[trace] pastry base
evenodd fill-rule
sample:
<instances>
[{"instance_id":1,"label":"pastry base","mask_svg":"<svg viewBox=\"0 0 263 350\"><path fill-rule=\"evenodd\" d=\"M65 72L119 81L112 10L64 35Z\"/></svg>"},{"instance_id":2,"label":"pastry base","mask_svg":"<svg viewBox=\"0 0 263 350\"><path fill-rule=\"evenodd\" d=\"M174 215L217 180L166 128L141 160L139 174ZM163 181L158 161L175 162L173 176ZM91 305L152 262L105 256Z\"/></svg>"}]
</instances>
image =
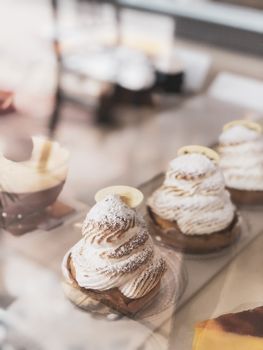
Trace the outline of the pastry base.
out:
<instances>
[{"instance_id":1,"label":"pastry base","mask_svg":"<svg viewBox=\"0 0 263 350\"><path fill-rule=\"evenodd\" d=\"M239 237L241 233L241 228L239 222L237 213L231 224L225 229L211 234L195 235L186 235L181 232L176 222L172 222L164 219L152 212L152 210L148 207L148 212L151 219L150 224L152 228L152 232L155 236L155 239L164 243L174 248L178 251L189 254L206 254L218 252L222 250L227 247L231 246Z\"/></svg>"},{"instance_id":2,"label":"pastry base","mask_svg":"<svg viewBox=\"0 0 263 350\"><path fill-rule=\"evenodd\" d=\"M231 198L233 202L239 205L263 205L263 191L252 191L240 190L231 188L227 188L231 195Z\"/></svg>"},{"instance_id":3,"label":"pastry base","mask_svg":"<svg viewBox=\"0 0 263 350\"><path fill-rule=\"evenodd\" d=\"M144 296L140 298L136 299L132 299L128 298L121 293L117 288L113 288L106 291L100 291L79 287L75 279L75 270L71 259L69 254L67 262L67 266L71 283L67 283L64 288L66 295L72 303L81 308L87 311L93 312L101 314L110 314L114 311L120 314L132 317L147 305L152 302L154 298L160 289L160 281L156 286L151 292ZM101 307L102 304L103 305L109 308L105 308Z\"/></svg>"}]
</instances>

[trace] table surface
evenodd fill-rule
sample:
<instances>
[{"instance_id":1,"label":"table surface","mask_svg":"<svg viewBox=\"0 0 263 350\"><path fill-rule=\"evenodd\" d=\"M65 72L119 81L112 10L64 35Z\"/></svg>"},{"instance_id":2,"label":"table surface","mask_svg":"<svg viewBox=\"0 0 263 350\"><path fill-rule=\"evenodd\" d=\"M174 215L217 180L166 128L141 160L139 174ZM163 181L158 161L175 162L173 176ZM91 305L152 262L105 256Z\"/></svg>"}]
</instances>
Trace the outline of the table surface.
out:
<instances>
[{"instance_id":1,"label":"table surface","mask_svg":"<svg viewBox=\"0 0 263 350\"><path fill-rule=\"evenodd\" d=\"M106 320L99 320L99 329L93 330L94 320L73 307L64 297L60 283L60 265L63 255L79 238L79 231L74 229L73 222L77 221L84 215L85 207L84 212L80 212L78 217L74 217L68 224L71 229L46 232L36 232L16 238L7 233L2 233L0 237L1 242L0 255L1 260L0 269L0 303L16 321L23 320L23 331L32 337L35 341L40 342L44 349L52 348L57 350L76 349L167 349L170 344L171 350L180 344L179 350L191 350L194 323L212 316L257 304L262 300L263 279L259 266L262 266L263 259L262 252L263 236L260 236L254 241L222 272L209 283L182 308L176 314L174 318L167 321L154 332L138 322L123 320L122 325ZM167 131L161 134L166 136L167 140L177 134L184 132L186 142L192 141L208 144L214 142L223 124L237 115L243 116L247 111L240 107L224 103L210 97L198 97L188 102L174 115L174 111L167 112L167 118L165 123L159 126ZM106 335L118 334L117 338L113 336L110 346ZM165 147L169 144L164 142L162 146L164 151L172 152Z\"/></svg>"}]
</instances>

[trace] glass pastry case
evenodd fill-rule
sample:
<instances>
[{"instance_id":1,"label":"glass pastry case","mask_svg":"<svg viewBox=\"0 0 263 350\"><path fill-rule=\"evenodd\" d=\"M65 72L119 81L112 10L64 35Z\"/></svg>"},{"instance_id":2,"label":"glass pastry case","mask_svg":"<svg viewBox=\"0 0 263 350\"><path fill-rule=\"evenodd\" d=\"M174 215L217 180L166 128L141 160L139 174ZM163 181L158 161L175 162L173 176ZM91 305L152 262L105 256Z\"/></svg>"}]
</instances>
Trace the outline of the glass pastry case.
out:
<instances>
[{"instance_id":1,"label":"glass pastry case","mask_svg":"<svg viewBox=\"0 0 263 350\"><path fill-rule=\"evenodd\" d=\"M263 282L260 267L262 263L262 206L244 205L238 207L238 224L241 232L239 237L229 246L221 250L204 254L177 252L163 241L159 234L153 235L154 245L166 261L166 273L161 280L159 293L153 303L141 305L139 313L132 317L123 315L102 302L93 306L93 310L85 311L82 307L87 305L87 295L75 292L72 284L65 285L62 271L67 265L62 265L64 256L81 240L89 242L87 232L81 237L81 225L88 212L96 218L101 216L105 206L94 213L94 203L87 205L63 196L59 199L63 205L64 215L55 218L48 215L35 227L28 232L18 236L8 231L8 226L2 227L0 238L0 317L0 345L7 343L14 349L45 349L68 350L93 349L121 349L155 349L206 350L211 339L227 339L234 337L235 344L246 343L252 336L256 350L262 347L262 339L258 329L252 334L243 329L241 319L248 317L244 310L258 310L253 311L257 318L262 305ZM190 129L191 125L197 125L206 136L206 145L211 145L216 143L223 124L232 120L234 114L243 117L246 111L242 108L218 101L208 96L200 96L185 104L178 115L182 127ZM106 207L107 218L119 210L113 231L103 231L104 235L119 234L125 218L129 218L128 230L129 234L129 243L124 250L114 250L122 263L133 248L137 254L143 251L140 260L153 253L151 244L141 251L141 247L147 240L148 234L142 233L139 240L132 241L135 233L146 227L142 220L146 221L147 227L151 227L147 209L149 197L165 182L165 174L161 173L137 187L144 196L143 202L137 207L135 216L133 209L120 209L120 203ZM80 276L77 271L71 275L79 284L78 292L83 292L83 286L79 282L92 274L91 266L85 266L85 273ZM209 123L212 109L215 116L215 126L210 135L204 129ZM166 124L170 134L176 135L175 121L172 114ZM17 341L9 338L7 328L18 334L21 340L18 347ZM123 265L117 272L106 268L106 276L113 274L113 279L123 273ZM86 218L82 229L92 233L94 228ZM94 263L98 260L94 246L90 245L87 250L92 254ZM221 184L221 176L217 182L209 181L207 186L214 196L218 188L211 190L210 184ZM231 324L233 317L239 326L235 329L226 327L226 323ZM134 267L132 263L131 270L122 277L126 283L129 279ZM145 272L142 268L140 273L137 277L145 287L143 276ZM213 170L215 166L210 161L201 164ZM104 221L101 221L97 233L94 239L98 239ZM187 135L197 144L199 136ZM100 254L110 254L103 249L108 245L103 245ZM101 283L97 276L91 283ZM217 118L224 111L224 120ZM150 284L156 279L151 273ZM183 144L189 144L190 139L185 139ZM154 267L158 258L149 265ZM202 328L209 329L207 333L202 332ZM84 260L75 260L81 265ZM86 255L81 246L82 255ZM190 176L186 181L193 181ZM185 169L189 169L187 162Z\"/></svg>"}]
</instances>

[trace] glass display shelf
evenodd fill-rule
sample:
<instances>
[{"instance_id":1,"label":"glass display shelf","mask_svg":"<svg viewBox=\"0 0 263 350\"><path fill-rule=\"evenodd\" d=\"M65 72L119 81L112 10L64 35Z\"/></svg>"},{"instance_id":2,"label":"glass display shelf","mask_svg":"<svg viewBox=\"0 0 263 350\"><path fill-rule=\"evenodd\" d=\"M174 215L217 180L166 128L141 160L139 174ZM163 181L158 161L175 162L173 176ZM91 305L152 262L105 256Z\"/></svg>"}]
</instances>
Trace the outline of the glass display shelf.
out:
<instances>
[{"instance_id":1,"label":"glass display shelf","mask_svg":"<svg viewBox=\"0 0 263 350\"><path fill-rule=\"evenodd\" d=\"M194 301L197 295L202 295L203 291L207 289L206 285L213 285L218 278L222 283L222 290L228 289L228 279L220 277L230 272L236 264L245 264L242 256L255 246L255 241L260 242L262 229L261 215L262 207L240 209L240 213L243 219L241 239L231 248L224 251L219 254L201 257L182 255L182 267L177 272L172 263L178 255L166 247L161 248L163 253L169 260L170 271L165 280L159 296L164 299L153 307L146 307L145 313L141 312L139 318L131 319L124 317L113 318L111 313L104 317L84 312L69 302L63 292L61 270L61 263L64 255L81 237L80 229L77 223L81 222L85 215L84 211L78 212L75 217L63 225L48 231L35 231L16 238L7 232L1 232L1 264L0 277L1 281L0 306L6 308L7 312L17 324L23 323L23 334L44 349L55 348L59 350L76 348L85 349L87 340L92 345L92 349L124 349L123 344L127 344L127 349L152 349L168 349L169 344L180 344L180 349L190 350L189 339L189 333L193 338L193 319L201 320L205 312L192 312L199 309L199 303ZM146 198L164 179L162 174L144 184L140 187ZM177 326L179 315L185 315L185 309L189 309L189 304L194 305L187 315L189 324L187 330ZM173 284L179 282L178 273L182 274L183 284L178 298L172 297ZM214 304L209 306L217 310L222 301L220 294L217 300L213 294L206 296L214 300ZM261 290L255 290L258 299L251 295L251 302L258 302ZM258 273L252 273L248 278L259 278ZM233 301L233 309L241 305ZM145 215L145 205L139 209ZM260 258L257 253L253 257L256 261ZM256 287L259 281L250 280ZM56 332L52 332L57 323ZM231 281L237 277L233 274ZM173 276L172 270L178 275ZM243 300L248 303L248 298ZM104 337L99 337L102 332ZM184 337L179 331L183 331Z\"/></svg>"},{"instance_id":2,"label":"glass display shelf","mask_svg":"<svg viewBox=\"0 0 263 350\"><path fill-rule=\"evenodd\" d=\"M61 264L64 255L80 238L79 228L74 224L82 221L89 206L70 203L76 210L76 214L62 225L48 231L38 230L16 238L4 230L0 232L0 308L5 309L8 316L26 339L42 349L71 350L81 349L104 350L165 350L170 349L191 350L195 323L224 313L246 308L262 302L262 273L260 268L263 262L262 249L263 241L262 208L239 208L244 221L244 233L235 247L224 254L203 259L184 257L188 283L181 299L167 311L167 309L149 324L124 317L119 319L98 318L75 307L65 297L62 286ZM223 124L238 115L242 117L248 110L207 96L199 96L186 103L177 113L177 118L174 118L174 110L167 112L164 125L166 138L173 137L184 128L189 130L183 141L188 144L190 140L201 143L200 137L207 145L214 142ZM162 174L140 186L146 197L162 182ZM167 144L163 144L163 152L168 152ZM140 209L145 214L145 206ZM200 131L196 136L196 129ZM208 126L211 130L208 134Z\"/></svg>"}]
</instances>

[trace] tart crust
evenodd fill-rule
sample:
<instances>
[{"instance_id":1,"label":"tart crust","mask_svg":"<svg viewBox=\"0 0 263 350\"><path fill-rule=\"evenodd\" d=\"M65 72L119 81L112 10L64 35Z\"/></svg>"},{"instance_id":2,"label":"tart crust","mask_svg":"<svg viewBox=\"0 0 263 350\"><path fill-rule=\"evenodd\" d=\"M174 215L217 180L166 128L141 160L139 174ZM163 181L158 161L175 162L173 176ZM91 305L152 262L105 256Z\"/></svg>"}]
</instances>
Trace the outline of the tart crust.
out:
<instances>
[{"instance_id":1,"label":"tart crust","mask_svg":"<svg viewBox=\"0 0 263 350\"><path fill-rule=\"evenodd\" d=\"M114 288L104 291L100 291L91 289L87 289L79 286L76 280L76 272L70 254L67 261L67 267L71 281L71 287L78 291L76 300L71 292L67 295L72 302L77 306L83 309L97 312L94 309L94 305L96 305L96 302L100 304L100 303L119 313L127 316L132 317L148 304L153 301L154 297L156 296L160 289L160 282L147 294L140 298L135 299L131 299L125 296L120 292L118 288ZM83 297L81 303L79 302L80 298L80 293L82 297Z\"/></svg>"},{"instance_id":2,"label":"tart crust","mask_svg":"<svg viewBox=\"0 0 263 350\"><path fill-rule=\"evenodd\" d=\"M231 224L226 229L210 234L187 235L182 233L175 221L170 221L162 218L153 212L149 206L147 208L150 219L151 232L155 237L158 236L157 242L161 238L162 242L172 247L181 252L191 254L206 254L218 252L232 245L239 237L241 233L241 228L239 224L239 217L237 212Z\"/></svg>"},{"instance_id":3,"label":"tart crust","mask_svg":"<svg viewBox=\"0 0 263 350\"><path fill-rule=\"evenodd\" d=\"M239 205L263 205L263 191L254 191L240 190L232 188L227 188L231 195L231 198L233 202Z\"/></svg>"}]
</instances>

